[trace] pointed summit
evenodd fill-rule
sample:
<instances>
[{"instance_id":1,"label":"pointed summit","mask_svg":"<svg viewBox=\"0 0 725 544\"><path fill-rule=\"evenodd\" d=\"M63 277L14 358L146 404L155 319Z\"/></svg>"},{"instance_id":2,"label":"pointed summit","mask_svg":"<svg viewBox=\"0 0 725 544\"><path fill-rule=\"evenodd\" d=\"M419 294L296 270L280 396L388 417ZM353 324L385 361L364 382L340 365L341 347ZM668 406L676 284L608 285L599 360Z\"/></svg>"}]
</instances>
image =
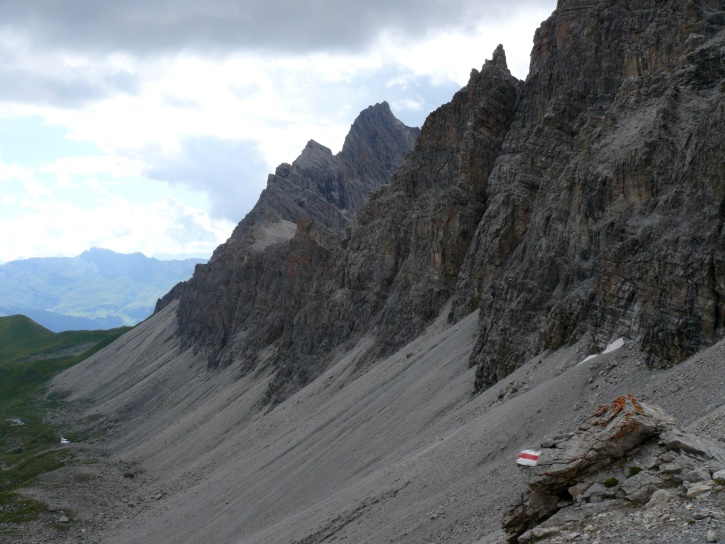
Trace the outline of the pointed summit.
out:
<instances>
[{"instance_id":1,"label":"pointed summit","mask_svg":"<svg viewBox=\"0 0 725 544\"><path fill-rule=\"evenodd\" d=\"M485 60L484 66L488 65L492 65L497 67L503 70L507 73L510 73L507 64L506 54L503 45L499 44L495 50L494 49L492 60Z\"/></svg>"},{"instance_id":2,"label":"pointed summit","mask_svg":"<svg viewBox=\"0 0 725 544\"><path fill-rule=\"evenodd\" d=\"M157 311L179 298L179 326L187 344L205 350L210 367L227 365L244 358L247 371L255 367L259 350L280 338L283 333L294 329L292 322L298 314L289 305L302 304L308 295L306 289L316 290L315 283L327 265L328 247L338 243L350 221L374 189L390 182L391 176L414 146L419 130L408 127L394 117L387 102L368 107L356 118L346 139L343 151L334 156L326 146L310 140L294 163L282 163L268 179L268 183L252 211L238 224L227 243L220 245L206 266L198 267L192 279L171 292L158 303Z\"/></svg>"},{"instance_id":3,"label":"pointed summit","mask_svg":"<svg viewBox=\"0 0 725 544\"><path fill-rule=\"evenodd\" d=\"M406 126L393 115L387 101L369 107L360 113L352 125L341 152L334 156L329 148L313 140L309 140L299 156L291 164L282 162L268 178L266 187L254 208L235 230L232 238L243 239L255 225L283 220L296 224L302 212L327 229L341 231L366 199L369 192L378 186L389 182L392 174L402 163L406 153L412 150L420 130Z\"/></svg>"},{"instance_id":4,"label":"pointed summit","mask_svg":"<svg viewBox=\"0 0 725 544\"><path fill-rule=\"evenodd\" d=\"M405 154L413 148L421 129L407 126L395 117L386 101L368 107L360 113L352 125L350 131L346 137L340 156L349 165L362 177L373 175L388 178L401 163ZM371 164L371 157L379 157L375 164Z\"/></svg>"},{"instance_id":5,"label":"pointed summit","mask_svg":"<svg viewBox=\"0 0 725 544\"><path fill-rule=\"evenodd\" d=\"M499 44L493 53L493 57L492 62L496 65L507 69L507 65L506 54L503 45Z\"/></svg>"}]
</instances>

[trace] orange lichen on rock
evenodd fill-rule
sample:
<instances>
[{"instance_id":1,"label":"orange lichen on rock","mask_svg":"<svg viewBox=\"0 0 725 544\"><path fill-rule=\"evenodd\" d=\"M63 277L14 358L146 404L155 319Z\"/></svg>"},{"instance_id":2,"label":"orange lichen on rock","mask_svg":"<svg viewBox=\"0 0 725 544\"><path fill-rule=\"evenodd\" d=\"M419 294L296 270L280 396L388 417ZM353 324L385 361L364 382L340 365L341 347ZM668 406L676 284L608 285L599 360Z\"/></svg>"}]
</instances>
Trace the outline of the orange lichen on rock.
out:
<instances>
[{"instance_id":1,"label":"orange lichen on rock","mask_svg":"<svg viewBox=\"0 0 725 544\"><path fill-rule=\"evenodd\" d=\"M632 405L634 411L638 413L643 413L643 409L637 400L634 396L630 394L626 394L615 399L611 404L611 408L614 413L618 413L622 411L626 407L628 402Z\"/></svg>"},{"instance_id":2,"label":"orange lichen on rock","mask_svg":"<svg viewBox=\"0 0 725 544\"><path fill-rule=\"evenodd\" d=\"M628 416L635 412L641 414L645 412L642 407L634 396L630 394L626 394L617 398L608 405L599 405L594 413L594 417L600 417L609 412L610 416L605 420L599 423L600 427L605 427L620 413L624 410L628 412L627 415ZM627 409L628 404L632 407Z\"/></svg>"}]
</instances>

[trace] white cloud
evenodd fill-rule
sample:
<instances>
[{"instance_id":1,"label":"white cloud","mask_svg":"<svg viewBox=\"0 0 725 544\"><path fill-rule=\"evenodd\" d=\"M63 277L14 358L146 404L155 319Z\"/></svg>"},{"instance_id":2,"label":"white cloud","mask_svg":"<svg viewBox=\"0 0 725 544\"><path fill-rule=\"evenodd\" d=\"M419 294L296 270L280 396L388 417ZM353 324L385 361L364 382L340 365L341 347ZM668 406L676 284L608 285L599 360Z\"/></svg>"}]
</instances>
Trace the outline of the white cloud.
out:
<instances>
[{"instance_id":1,"label":"white cloud","mask_svg":"<svg viewBox=\"0 0 725 544\"><path fill-rule=\"evenodd\" d=\"M382 36L377 46L379 54L384 56L397 66L406 68L409 73L418 76L427 76L435 83L439 84L445 81L453 81L462 86L466 84L472 68L480 68L485 58L490 58L498 44L503 44L506 51L508 64L512 74L521 79L525 79L529 66L529 58L533 43L534 30L550 15L553 6L545 3L539 6L515 10L505 22L481 21L472 32L465 33L458 31L446 30L429 35L425 40L415 41L389 33Z\"/></svg>"},{"instance_id":2,"label":"white cloud","mask_svg":"<svg viewBox=\"0 0 725 544\"><path fill-rule=\"evenodd\" d=\"M39 49L36 38L20 27L0 26L0 75L5 83L0 91L0 118L33 116L65 131L66 138L93 144L98 156L68 156L35 164L31 167L0 163L0 184L22 187L22 192L4 193L1 206L15 208L11 215L0 210L0 229L23 234L0 245L0 260L16 255L77 254L92 244L120 251L144 251L150 254L207 251L226 238L253 203L271 171L281 162L292 162L311 138L338 152L357 113L369 105L388 100L394 112L410 124L421 125L426 113L451 98L454 91L467 82L471 68L479 68L499 43L504 43L511 72L525 78L534 30L554 7L552 2L523 11L512 7L506 20L501 14L463 29L457 16L450 16L448 26L437 27L430 2L423 30L400 17L381 34L369 33L376 26L367 21L367 35L334 38L350 47L307 47L255 48L238 46L215 48L154 46L148 33L148 50L123 51L112 47L86 47L60 26L53 30L63 37L59 47ZM466 13L479 5L463 1L458 7ZM143 4L133 5L130 12L144 12ZM184 39L181 33L167 37L171 42ZM123 5L104 8L97 8L123 12ZM350 3L349 10L361 11Z\"/></svg>"},{"instance_id":3,"label":"white cloud","mask_svg":"<svg viewBox=\"0 0 725 544\"><path fill-rule=\"evenodd\" d=\"M14 236L5 238L1 247L0 261L8 261L22 257L63 255L68 256L77 255L92 246L102 247L123 253L141 252L147 255L162 251L168 253L188 253L193 252L208 253L229 235L234 224L228 221L210 218L205 210L187 206L172 197L146 203L133 202L127 199L112 195L101 197L93 208L79 208L71 203L48 200L23 202L23 213L17 217L0 219L0 228L4 232L13 232Z\"/></svg>"},{"instance_id":4,"label":"white cloud","mask_svg":"<svg viewBox=\"0 0 725 544\"><path fill-rule=\"evenodd\" d=\"M52 193L45 185L37 180L33 170L17 165L4 163L0 158L0 183L4 183L9 184L14 183L22 185L27 195L33 199L39 199ZM13 231L4 231L8 233Z\"/></svg>"},{"instance_id":5,"label":"white cloud","mask_svg":"<svg viewBox=\"0 0 725 544\"><path fill-rule=\"evenodd\" d=\"M408 97L404 99L393 101L392 106L393 109L403 111L420 111L424 109L425 103L424 98L417 96L419 97Z\"/></svg>"},{"instance_id":6,"label":"white cloud","mask_svg":"<svg viewBox=\"0 0 725 544\"><path fill-rule=\"evenodd\" d=\"M98 156L68 157L61 158L41 167L41 171L56 175L59 186L68 187L72 184L75 177L85 177L97 174L105 174L114 178L141 176L145 168L144 162L123 157L108 155L100 155Z\"/></svg>"}]
</instances>

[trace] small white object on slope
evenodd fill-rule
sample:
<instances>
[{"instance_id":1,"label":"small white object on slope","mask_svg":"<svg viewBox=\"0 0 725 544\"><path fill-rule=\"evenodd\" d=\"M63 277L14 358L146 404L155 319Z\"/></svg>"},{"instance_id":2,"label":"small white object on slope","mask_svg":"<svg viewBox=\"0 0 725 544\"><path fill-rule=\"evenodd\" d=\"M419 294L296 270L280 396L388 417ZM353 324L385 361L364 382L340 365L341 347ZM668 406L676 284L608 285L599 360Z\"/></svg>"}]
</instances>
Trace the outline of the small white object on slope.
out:
<instances>
[{"instance_id":1,"label":"small white object on slope","mask_svg":"<svg viewBox=\"0 0 725 544\"><path fill-rule=\"evenodd\" d=\"M620 338L608 345L602 353L603 354L610 353L624 346L625 343L624 338ZM588 356L578 364L582 364L588 361L593 359L599 355L597 354L593 354Z\"/></svg>"},{"instance_id":2,"label":"small white object on slope","mask_svg":"<svg viewBox=\"0 0 725 544\"><path fill-rule=\"evenodd\" d=\"M586 357L586 358L579 363L577 364L582 364L597 357L597 354L593 354Z\"/></svg>"},{"instance_id":3,"label":"small white object on slope","mask_svg":"<svg viewBox=\"0 0 725 544\"><path fill-rule=\"evenodd\" d=\"M607 346L607 348L603 351L603 355L614 351L624 346L624 338L620 338L615 341Z\"/></svg>"}]
</instances>

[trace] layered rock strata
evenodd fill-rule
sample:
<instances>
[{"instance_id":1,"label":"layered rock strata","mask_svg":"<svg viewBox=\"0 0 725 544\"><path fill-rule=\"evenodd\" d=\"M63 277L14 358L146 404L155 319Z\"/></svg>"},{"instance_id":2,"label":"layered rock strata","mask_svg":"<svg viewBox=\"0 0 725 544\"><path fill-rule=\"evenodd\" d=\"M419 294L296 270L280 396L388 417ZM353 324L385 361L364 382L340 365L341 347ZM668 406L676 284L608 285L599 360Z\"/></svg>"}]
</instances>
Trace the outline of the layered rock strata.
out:
<instances>
[{"instance_id":1,"label":"layered rock strata","mask_svg":"<svg viewBox=\"0 0 725 544\"><path fill-rule=\"evenodd\" d=\"M329 268L327 260L331 249L338 245L345 228L371 190L387 182L415 143L420 129L408 127L394 117L386 102L364 110L353 124L340 153L334 156L326 147L311 140L294 163L280 165L268 179L267 186L253 210L238 225L227 242L218 247L207 265L198 267L192 279L176 287L157 304L157 312L172 300L179 299L179 330L185 346L206 352L210 367L237 363L245 373L266 356L260 351L273 345L293 320L299 303L314 297L319 276Z\"/></svg>"},{"instance_id":2,"label":"layered rock strata","mask_svg":"<svg viewBox=\"0 0 725 544\"><path fill-rule=\"evenodd\" d=\"M725 122L725 28L721 2L685 0L582 1L561 0L555 12L536 32L529 73L509 132L488 181L486 208L462 268L453 317L458 318L477 306L481 308L480 335L470 363L477 366L476 387L487 387L539 352L557 349L589 335L592 352L623 335L634 340L646 351L651 365L662 366L680 362L723 336L723 297L725 290L725 148L722 144Z\"/></svg>"},{"instance_id":3,"label":"layered rock strata","mask_svg":"<svg viewBox=\"0 0 725 544\"><path fill-rule=\"evenodd\" d=\"M468 83L451 101L432 113L425 122L415 147L389 184L375 191L350 224L339 251L328 252L324 272L313 281L314 289L298 294L292 323L281 335L275 358L276 375L268 390L268 400L278 401L309 381L339 349L344 349L365 335L373 335L376 340L360 358L361 365L402 346L422 331L454 293L457 277L476 227L485 208L487 180L508 129L518 98L521 83L509 73L503 48L499 47L479 71L473 70Z\"/></svg>"},{"instance_id":4,"label":"layered rock strata","mask_svg":"<svg viewBox=\"0 0 725 544\"><path fill-rule=\"evenodd\" d=\"M467 85L454 96L452 101L440 107L427 118L415 148L388 186L374 192L350 225L342 252L337 259L337 272L324 305L312 302L299 317L307 323L314 322L319 329L318 343L326 342L325 332L344 322L352 332L375 332L377 342L369 356L389 353L420 333L454 293L458 275L476 228L486 207L488 178L508 130L522 85L508 70L504 50L500 45L480 71L473 70ZM308 333L309 328L299 332L300 337ZM338 345L340 338L334 338L333 344Z\"/></svg>"},{"instance_id":5,"label":"layered rock strata","mask_svg":"<svg viewBox=\"0 0 725 544\"><path fill-rule=\"evenodd\" d=\"M280 400L313 377L335 351L366 334L374 334L378 340L366 354L367 360L403 345L421 331L454 293L459 271L486 205L488 177L507 133L522 85L509 71L502 46L480 70L473 70L468 85L427 118L415 148L389 184L374 192L352 222L347 223L375 180L380 181L402 157L417 132L407 128L396 134L386 126L382 131L388 138L374 136L381 129L364 113L356 122L341 153L334 158L327 149L311 142L296 163L280 166L253 211L241 222L228 242L218 248L208 266L200 268L190 282L171 292L158 306L180 297L179 318L184 344L207 352L211 366L236 363L244 373L262 364L270 364L276 371L267 399ZM329 180L342 179L368 180L364 190L353 191Z\"/></svg>"}]
</instances>

